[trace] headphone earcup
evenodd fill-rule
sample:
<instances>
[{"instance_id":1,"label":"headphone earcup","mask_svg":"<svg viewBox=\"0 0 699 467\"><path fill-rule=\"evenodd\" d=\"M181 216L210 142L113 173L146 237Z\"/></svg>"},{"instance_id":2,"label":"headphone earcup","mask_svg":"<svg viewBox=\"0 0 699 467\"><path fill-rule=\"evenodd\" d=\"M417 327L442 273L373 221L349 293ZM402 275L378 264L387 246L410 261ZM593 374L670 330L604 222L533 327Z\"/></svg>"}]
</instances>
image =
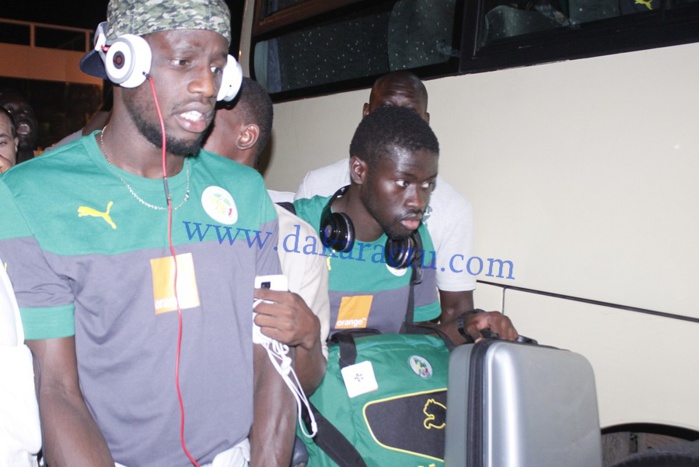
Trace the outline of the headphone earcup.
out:
<instances>
[{"instance_id":1,"label":"headphone earcup","mask_svg":"<svg viewBox=\"0 0 699 467\"><path fill-rule=\"evenodd\" d=\"M242 83L243 77L242 69L239 63L231 55L227 55L227 65L224 67L222 76L221 85L217 96L217 100L231 101L236 96L240 89Z\"/></svg>"},{"instance_id":2,"label":"headphone earcup","mask_svg":"<svg viewBox=\"0 0 699 467\"><path fill-rule=\"evenodd\" d=\"M408 268L414 261L418 263L416 266L420 268L422 260L422 241L419 232L415 231L409 237L396 240L389 237L386 242L384 251L386 263L390 266L397 269Z\"/></svg>"},{"instance_id":3,"label":"headphone earcup","mask_svg":"<svg viewBox=\"0 0 699 467\"><path fill-rule=\"evenodd\" d=\"M116 39L114 43L110 45L105 58L105 70L108 78L114 83L126 88L134 88L142 84L146 79L151 67L152 55L151 49L147 42L140 36L130 34L126 34Z\"/></svg>"},{"instance_id":4,"label":"headphone earcup","mask_svg":"<svg viewBox=\"0 0 699 467\"><path fill-rule=\"evenodd\" d=\"M321 240L324 246L339 252L346 252L352 249L354 241L354 229L352 221L345 213L330 213L321 220L321 227L319 232Z\"/></svg>"}]
</instances>

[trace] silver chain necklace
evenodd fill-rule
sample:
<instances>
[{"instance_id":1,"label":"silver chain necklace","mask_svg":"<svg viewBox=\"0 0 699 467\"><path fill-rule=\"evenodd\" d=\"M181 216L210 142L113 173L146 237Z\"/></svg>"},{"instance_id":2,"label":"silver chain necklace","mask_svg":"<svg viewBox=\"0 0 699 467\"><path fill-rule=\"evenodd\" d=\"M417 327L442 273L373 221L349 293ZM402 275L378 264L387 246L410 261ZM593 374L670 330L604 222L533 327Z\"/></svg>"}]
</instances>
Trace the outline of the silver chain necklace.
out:
<instances>
[{"instance_id":1,"label":"silver chain necklace","mask_svg":"<svg viewBox=\"0 0 699 467\"><path fill-rule=\"evenodd\" d=\"M122 177L121 177L112 164L106 151L103 136L108 125L105 126L100 133L100 146L110 170L126 187L135 199L146 207L156 210L165 210L169 207L157 206L152 204L142 199ZM180 204L172 209L176 210L186 203L190 195L190 164L187 158L184 163L186 172L186 192L183 199Z\"/></svg>"}]
</instances>

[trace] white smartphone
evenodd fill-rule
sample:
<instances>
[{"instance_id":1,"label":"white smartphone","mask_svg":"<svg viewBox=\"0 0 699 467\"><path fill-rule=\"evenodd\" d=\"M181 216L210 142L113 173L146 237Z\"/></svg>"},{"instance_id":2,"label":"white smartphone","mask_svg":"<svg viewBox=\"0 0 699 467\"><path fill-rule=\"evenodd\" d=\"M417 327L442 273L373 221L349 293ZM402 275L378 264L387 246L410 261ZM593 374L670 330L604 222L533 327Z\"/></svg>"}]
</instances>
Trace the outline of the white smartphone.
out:
<instances>
[{"instance_id":1,"label":"white smartphone","mask_svg":"<svg viewBox=\"0 0 699 467\"><path fill-rule=\"evenodd\" d=\"M287 277L282 274L277 274L275 275L269 275L257 276L255 279L254 287L268 289L278 291L288 291L288 281Z\"/></svg>"}]
</instances>

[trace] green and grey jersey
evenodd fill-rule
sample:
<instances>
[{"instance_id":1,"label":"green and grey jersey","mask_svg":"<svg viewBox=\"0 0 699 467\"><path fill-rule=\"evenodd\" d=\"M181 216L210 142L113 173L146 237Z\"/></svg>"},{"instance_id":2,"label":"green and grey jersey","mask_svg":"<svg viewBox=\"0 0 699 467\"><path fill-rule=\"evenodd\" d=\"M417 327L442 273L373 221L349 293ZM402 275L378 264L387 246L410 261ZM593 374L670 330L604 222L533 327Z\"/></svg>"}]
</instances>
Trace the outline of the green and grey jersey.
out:
<instances>
[{"instance_id":1,"label":"green and grey jersey","mask_svg":"<svg viewBox=\"0 0 699 467\"><path fill-rule=\"evenodd\" d=\"M327 257L331 312L330 323L331 333L342 329L361 328L377 329L383 333L397 333L404 321L408 304L411 272L410 268L398 269L388 266L385 261L384 250L387 237L384 233L380 238L372 242L356 241L352 249L345 253L337 253L325 247L324 253ZM415 287L414 322L420 322L438 318L441 312L437 292L434 248L427 229L421 224L419 231L423 244L423 278L421 283ZM320 227L321 215L330 197L317 196L307 199L294 200L295 213L316 228ZM308 245L299 245L298 249L301 254L315 250ZM314 241L311 237L306 241Z\"/></svg>"},{"instance_id":2,"label":"green and grey jersey","mask_svg":"<svg viewBox=\"0 0 699 467\"><path fill-rule=\"evenodd\" d=\"M182 171L169 179L173 210L171 236L176 261L169 247L168 210L153 208L167 206L162 180L137 177L108 164L99 149L93 134L13 168L0 178L0 255L16 291L27 340L75 336L80 385L89 409L106 438L115 461L127 465L190 465L179 441L180 414L175 384L175 368L180 314L183 328L179 378L186 415L187 448L200 463L210 462L216 454L230 448L247 437L252 421L253 360L252 327L253 284L256 275L280 273L276 247L278 232L276 212L257 171L204 151L186 160Z\"/></svg>"}]
</instances>

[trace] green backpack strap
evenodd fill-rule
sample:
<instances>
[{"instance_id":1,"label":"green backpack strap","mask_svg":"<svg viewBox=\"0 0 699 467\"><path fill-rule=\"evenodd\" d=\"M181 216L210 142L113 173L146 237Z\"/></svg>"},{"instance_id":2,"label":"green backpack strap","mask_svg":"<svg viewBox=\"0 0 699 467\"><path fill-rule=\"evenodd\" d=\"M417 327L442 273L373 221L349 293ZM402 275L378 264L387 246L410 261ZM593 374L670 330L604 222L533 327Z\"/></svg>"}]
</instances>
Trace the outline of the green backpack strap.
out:
<instances>
[{"instance_id":1,"label":"green backpack strap","mask_svg":"<svg viewBox=\"0 0 699 467\"><path fill-rule=\"evenodd\" d=\"M340 431L322 415L314 405L310 403L317 425L318 431L316 435L313 439L314 443L320 448L336 463L341 467L367 467L361 455ZM310 426L310 420L307 413L304 408L304 421Z\"/></svg>"},{"instance_id":2,"label":"green backpack strap","mask_svg":"<svg viewBox=\"0 0 699 467\"><path fill-rule=\"evenodd\" d=\"M339 365L341 369L356 363L357 352L354 337L362 337L382 334L378 330L367 328L362 328L360 329L348 329L334 333L329 339L329 343L337 343L339 347Z\"/></svg>"},{"instance_id":3,"label":"green backpack strap","mask_svg":"<svg viewBox=\"0 0 699 467\"><path fill-rule=\"evenodd\" d=\"M316 435L313 439L314 443L320 448L336 463L341 467L366 467L366 464L358 451L336 427L324 417L320 411L309 401L310 406L316 421L318 430ZM340 350L339 359L340 368L355 364L357 353L354 337L358 337L381 334L373 329L353 329L339 332L332 335L329 341L338 344ZM303 416L305 424L310 428L310 418L304 408Z\"/></svg>"}]
</instances>

